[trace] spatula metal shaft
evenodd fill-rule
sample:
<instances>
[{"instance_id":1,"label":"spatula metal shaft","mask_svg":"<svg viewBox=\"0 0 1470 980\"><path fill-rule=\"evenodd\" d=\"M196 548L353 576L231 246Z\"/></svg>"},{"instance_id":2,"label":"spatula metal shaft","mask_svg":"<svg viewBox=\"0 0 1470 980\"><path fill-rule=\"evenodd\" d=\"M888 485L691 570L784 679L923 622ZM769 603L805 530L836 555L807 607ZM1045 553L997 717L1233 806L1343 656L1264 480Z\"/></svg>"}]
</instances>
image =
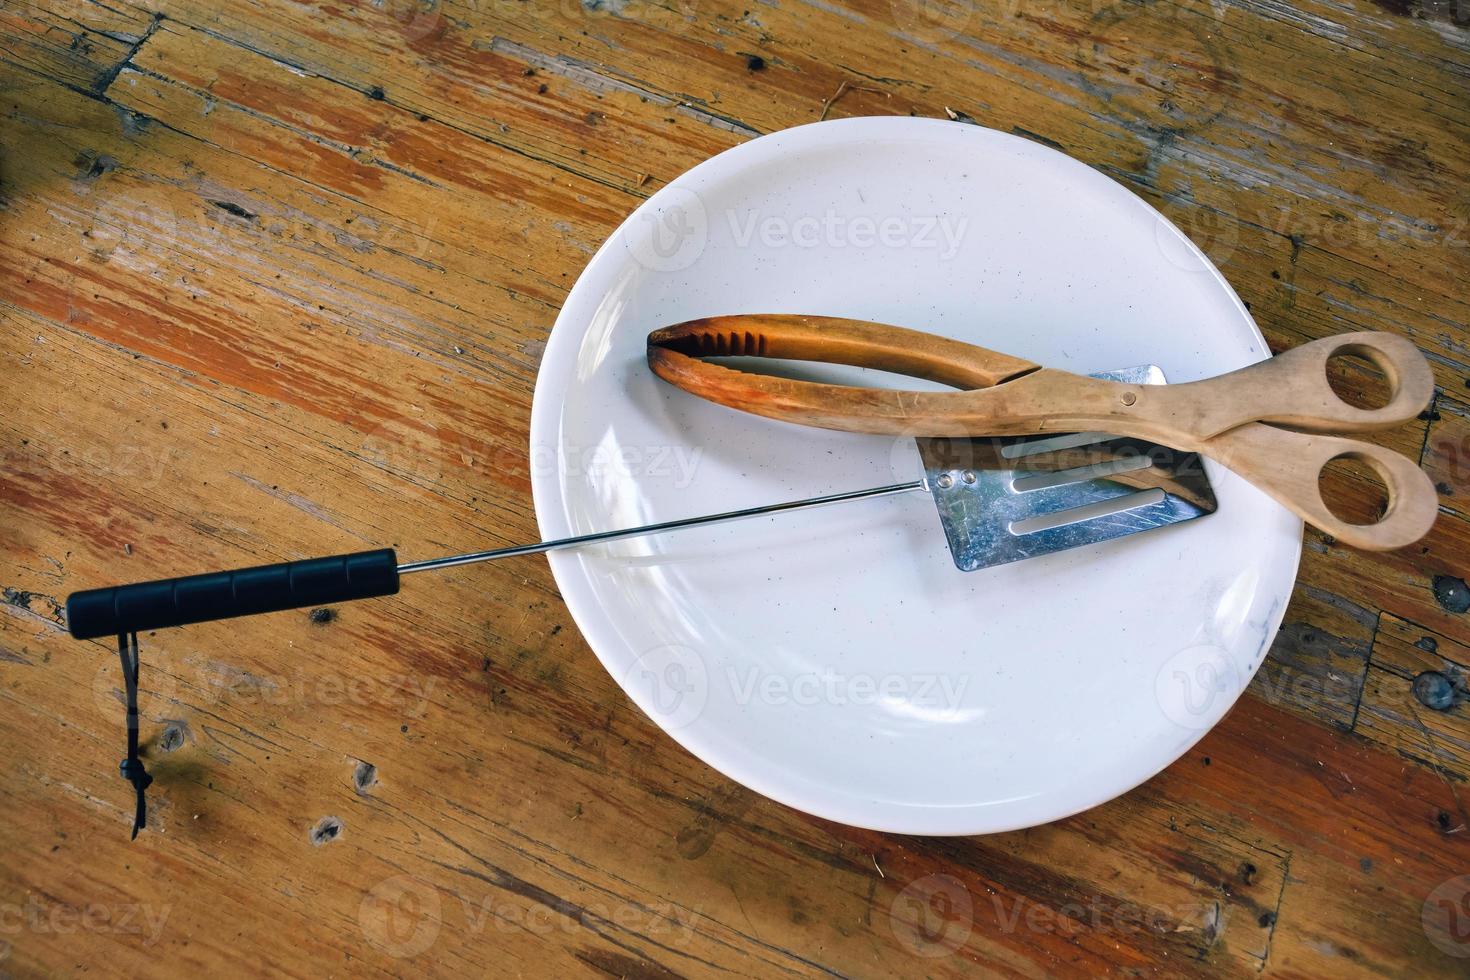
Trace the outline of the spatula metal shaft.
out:
<instances>
[{"instance_id":1,"label":"spatula metal shaft","mask_svg":"<svg viewBox=\"0 0 1470 980\"><path fill-rule=\"evenodd\" d=\"M535 543L400 564L397 569L399 575L435 570L511 557L554 551L581 546L728 522L834 504L895 495L928 489L926 482L922 479L911 482L889 485L664 522L632 528L599 532Z\"/></svg>"}]
</instances>

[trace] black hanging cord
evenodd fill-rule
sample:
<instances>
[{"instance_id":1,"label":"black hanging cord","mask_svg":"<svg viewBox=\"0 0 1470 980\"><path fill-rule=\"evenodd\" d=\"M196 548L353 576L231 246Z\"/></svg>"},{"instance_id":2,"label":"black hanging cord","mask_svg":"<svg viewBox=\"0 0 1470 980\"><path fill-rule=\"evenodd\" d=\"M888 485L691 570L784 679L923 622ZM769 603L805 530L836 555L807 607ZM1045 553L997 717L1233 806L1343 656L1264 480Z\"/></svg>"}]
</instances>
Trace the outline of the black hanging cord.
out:
<instances>
[{"instance_id":1,"label":"black hanging cord","mask_svg":"<svg viewBox=\"0 0 1470 980\"><path fill-rule=\"evenodd\" d=\"M128 738L128 755L120 764L120 773L133 786L136 796L135 818L132 833L133 840L140 830L146 827L146 790L152 782L152 777L147 773L139 756L139 717L137 697L139 673L138 639L136 633L118 633L118 646L124 681L126 697Z\"/></svg>"}]
</instances>

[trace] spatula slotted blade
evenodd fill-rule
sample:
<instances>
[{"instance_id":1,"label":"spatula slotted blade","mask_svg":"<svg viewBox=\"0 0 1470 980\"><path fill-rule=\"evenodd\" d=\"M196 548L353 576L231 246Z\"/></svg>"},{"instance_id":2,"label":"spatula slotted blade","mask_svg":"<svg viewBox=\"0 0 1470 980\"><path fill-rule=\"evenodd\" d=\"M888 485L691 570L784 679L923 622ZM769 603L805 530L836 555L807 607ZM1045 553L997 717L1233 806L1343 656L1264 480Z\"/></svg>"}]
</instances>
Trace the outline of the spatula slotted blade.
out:
<instances>
[{"instance_id":1,"label":"spatula slotted blade","mask_svg":"<svg viewBox=\"0 0 1470 980\"><path fill-rule=\"evenodd\" d=\"M917 439L927 478L956 567L971 571L1102 542L1189 520L1214 512L1217 505L1200 457L1143 441L1094 433L999 439ZM1163 372L1154 365L1095 375L1100 378L1139 384L1163 384Z\"/></svg>"}]
</instances>

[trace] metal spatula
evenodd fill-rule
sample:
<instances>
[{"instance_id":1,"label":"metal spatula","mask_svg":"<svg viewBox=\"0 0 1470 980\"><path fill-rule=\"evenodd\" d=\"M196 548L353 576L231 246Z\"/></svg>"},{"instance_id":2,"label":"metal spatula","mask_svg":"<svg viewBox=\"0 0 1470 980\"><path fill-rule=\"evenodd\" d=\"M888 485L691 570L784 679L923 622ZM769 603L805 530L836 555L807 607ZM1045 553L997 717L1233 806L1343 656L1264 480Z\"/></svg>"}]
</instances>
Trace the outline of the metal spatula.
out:
<instances>
[{"instance_id":1,"label":"metal spatula","mask_svg":"<svg viewBox=\"0 0 1470 980\"><path fill-rule=\"evenodd\" d=\"M1036 439L918 439L924 474L914 481L653 524L401 564L391 548L77 592L66 603L68 629L75 638L84 639L394 594L402 575L698 527L852 501L919 491L931 492L957 568L969 571L1091 544L1213 513L1216 502L1198 455L1096 433ZM1160 369L1150 366L1097 376L1148 385L1164 382Z\"/></svg>"},{"instance_id":2,"label":"metal spatula","mask_svg":"<svg viewBox=\"0 0 1470 980\"><path fill-rule=\"evenodd\" d=\"M952 556L959 570L971 571L1110 540L1214 513L1217 503L1199 455L1096 432L1013 439L917 439L917 443ZM1154 365L1091 376L1130 384L1164 384L1163 371Z\"/></svg>"},{"instance_id":3,"label":"metal spatula","mask_svg":"<svg viewBox=\"0 0 1470 980\"><path fill-rule=\"evenodd\" d=\"M67 629L79 640L116 634L126 688L129 750L119 769L133 787L136 799L133 836L147 825L145 793L152 780L140 757L138 695L140 631L398 593L401 575L678 530L844 502L918 491L931 491L957 567L967 571L1098 542L1199 516L1214 510L1214 498L1196 455L1127 443L1093 433L1066 442L1017 440L921 439L924 475L915 481L674 521L402 564L392 548L77 592L66 600ZM1119 374L1138 383L1162 379L1155 368ZM1085 450L1104 457L1078 464L1060 454ZM1047 469L1036 465L1043 459L1064 461Z\"/></svg>"}]
</instances>

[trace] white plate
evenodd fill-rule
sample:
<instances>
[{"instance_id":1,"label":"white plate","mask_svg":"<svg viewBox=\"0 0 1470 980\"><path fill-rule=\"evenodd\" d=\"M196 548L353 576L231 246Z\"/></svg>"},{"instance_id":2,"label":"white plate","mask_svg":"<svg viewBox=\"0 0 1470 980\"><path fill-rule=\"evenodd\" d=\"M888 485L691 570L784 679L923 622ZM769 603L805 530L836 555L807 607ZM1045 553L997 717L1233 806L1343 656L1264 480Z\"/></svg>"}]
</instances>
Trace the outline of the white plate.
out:
<instances>
[{"instance_id":1,"label":"white plate","mask_svg":"<svg viewBox=\"0 0 1470 980\"><path fill-rule=\"evenodd\" d=\"M571 613L601 661L643 710L700 759L756 791L825 819L909 834L975 834L1025 827L1060 818L1122 794L1175 760L1223 715L1258 666L1282 618L1300 553L1301 522L1231 473L1210 467L1221 507L1216 515L1139 536L975 573L956 571L928 496L914 494L550 555L552 568ZM1027 140L964 124L906 118L858 118L803 126L745 143L693 169L650 198L602 247L573 289L550 337L536 389L531 430L535 506L543 535L557 537L912 479L920 472L912 441L827 432L760 419L705 403L656 379L644 365L645 335L655 327L697 316L746 312L829 314L893 323L949 336L1081 373L1155 362L1174 383L1212 376L1266 357L1263 339L1227 283L1177 229L1130 192L1079 162Z\"/></svg>"}]
</instances>

